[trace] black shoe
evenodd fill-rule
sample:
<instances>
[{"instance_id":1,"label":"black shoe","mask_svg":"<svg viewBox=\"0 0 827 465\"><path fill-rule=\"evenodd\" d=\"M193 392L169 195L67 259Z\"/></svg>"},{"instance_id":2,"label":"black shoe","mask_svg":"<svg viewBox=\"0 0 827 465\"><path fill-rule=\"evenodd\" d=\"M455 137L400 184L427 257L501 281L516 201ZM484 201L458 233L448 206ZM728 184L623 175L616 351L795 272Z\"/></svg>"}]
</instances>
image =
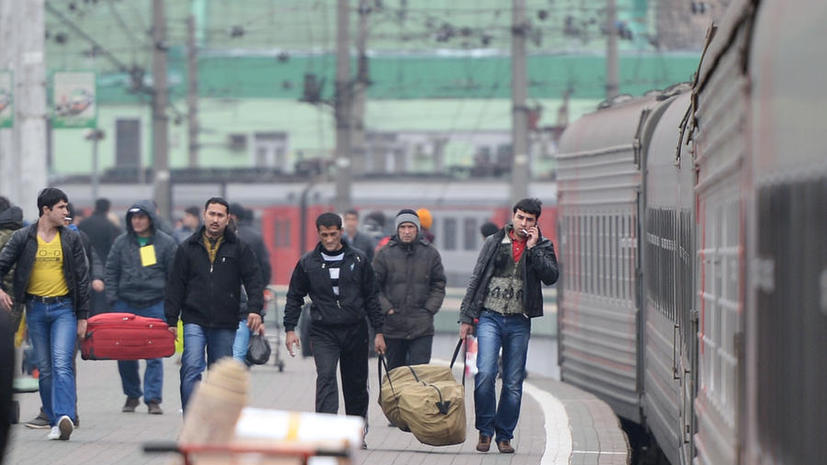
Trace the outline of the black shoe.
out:
<instances>
[{"instance_id":1,"label":"black shoe","mask_svg":"<svg viewBox=\"0 0 827 465\"><path fill-rule=\"evenodd\" d=\"M122 408L122 412L127 413L131 413L135 412L136 407L139 405L139 398L137 398L127 397L126 401L123 407Z\"/></svg>"},{"instance_id":2,"label":"black shoe","mask_svg":"<svg viewBox=\"0 0 827 465\"><path fill-rule=\"evenodd\" d=\"M43 409L41 408L39 414L33 419L25 423L25 426L32 429L50 429L50 422Z\"/></svg>"},{"instance_id":3,"label":"black shoe","mask_svg":"<svg viewBox=\"0 0 827 465\"><path fill-rule=\"evenodd\" d=\"M163 414L163 411L160 406L159 402L156 402L152 401L147 404L148 408L148 413L150 414L159 415Z\"/></svg>"}]
</instances>

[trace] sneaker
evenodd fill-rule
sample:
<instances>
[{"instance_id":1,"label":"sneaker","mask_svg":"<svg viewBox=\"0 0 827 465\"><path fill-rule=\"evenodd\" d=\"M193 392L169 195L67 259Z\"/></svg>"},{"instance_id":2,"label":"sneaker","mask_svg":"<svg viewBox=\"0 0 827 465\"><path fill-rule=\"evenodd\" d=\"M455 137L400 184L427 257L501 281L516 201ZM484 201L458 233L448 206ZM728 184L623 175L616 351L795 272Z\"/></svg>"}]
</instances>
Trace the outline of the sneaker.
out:
<instances>
[{"instance_id":1,"label":"sneaker","mask_svg":"<svg viewBox=\"0 0 827 465\"><path fill-rule=\"evenodd\" d=\"M502 441L497 441L497 446L500 452L503 453L510 454L515 452L515 450L510 444L510 440L500 440Z\"/></svg>"},{"instance_id":2,"label":"sneaker","mask_svg":"<svg viewBox=\"0 0 827 465\"><path fill-rule=\"evenodd\" d=\"M139 398L137 398L127 397L126 401L123 407L122 408L122 412L127 413L131 413L135 412L136 407L139 405Z\"/></svg>"},{"instance_id":3,"label":"sneaker","mask_svg":"<svg viewBox=\"0 0 827 465\"><path fill-rule=\"evenodd\" d=\"M64 441L69 439L74 429L72 420L67 416L63 415L59 420L57 425L52 427L47 437L50 440L64 440Z\"/></svg>"},{"instance_id":4,"label":"sneaker","mask_svg":"<svg viewBox=\"0 0 827 465\"><path fill-rule=\"evenodd\" d=\"M150 414L159 415L163 414L163 411L160 406L158 402L150 402L147 404L148 408L148 413Z\"/></svg>"},{"instance_id":5,"label":"sneaker","mask_svg":"<svg viewBox=\"0 0 827 465\"><path fill-rule=\"evenodd\" d=\"M488 452L490 448L491 442L491 437L480 433L478 443L475 450L482 452Z\"/></svg>"},{"instance_id":6,"label":"sneaker","mask_svg":"<svg viewBox=\"0 0 827 465\"><path fill-rule=\"evenodd\" d=\"M25 426L32 429L50 429L50 422L42 408L39 414L33 419L25 423Z\"/></svg>"}]
</instances>

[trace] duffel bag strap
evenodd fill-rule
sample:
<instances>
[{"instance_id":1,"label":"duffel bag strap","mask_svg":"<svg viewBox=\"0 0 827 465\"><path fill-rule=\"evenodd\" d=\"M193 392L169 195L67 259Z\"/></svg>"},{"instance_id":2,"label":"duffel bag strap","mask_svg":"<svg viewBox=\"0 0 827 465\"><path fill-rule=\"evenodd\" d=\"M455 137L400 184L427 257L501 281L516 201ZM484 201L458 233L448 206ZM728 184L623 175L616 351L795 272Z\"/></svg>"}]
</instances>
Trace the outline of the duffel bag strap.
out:
<instances>
[{"instance_id":1,"label":"duffel bag strap","mask_svg":"<svg viewBox=\"0 0 827 465\"><path fill-rule=\"evenodd\" d=\"M450 369L452 369L455 362L459 353L460 349L463 345L464 339L460 338L454 350L450 365ZM462 382L463 388L465 385L465 375L467 360L467 344L465 344L465 348L463 352L463 372L461 378L462 378Z\"/></svg>"},{"instance_id":2,"label":"duffel bag strap","mask_svg":"<svg viewBox=\"0 0 827 465\"><path fill-rule=\"evenodd\" d=\"M382 382L382 373L383 365L385 371L387 375L388 381L392 391L395 396L395 391L392 384L386 360L384 355L379 354L377 358L378 358L378 366L379 388L379 397L380 403L382 398L382 392L381 388Z\"/></svg>"}]
</instances>

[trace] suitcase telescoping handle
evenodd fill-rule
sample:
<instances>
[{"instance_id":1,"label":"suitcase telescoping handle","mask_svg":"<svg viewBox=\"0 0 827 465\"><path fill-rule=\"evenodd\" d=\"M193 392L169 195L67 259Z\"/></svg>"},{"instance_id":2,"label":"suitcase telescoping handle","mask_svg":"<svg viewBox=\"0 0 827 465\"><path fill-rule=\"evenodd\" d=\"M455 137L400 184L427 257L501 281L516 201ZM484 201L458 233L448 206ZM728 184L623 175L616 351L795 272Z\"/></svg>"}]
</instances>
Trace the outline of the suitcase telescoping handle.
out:
<instances>
[{"instance_id":1,"label":"suitcase telescoping handle","mask_svg":"<svg viewBox=\"0 0 827 465\"><path fill-rule=\"evenodd\" d=\"M392 391L395 395L395 390L393 387L389 373L387 362L382 354L378 354L378 370L379 386L381 387L383 374L382 374L383 366L386 373L388 373L388 381ZM460 338L454 350L449 368L452 369L460 350L463 345L464 340ZM462 384L464 388L466 381L465 379L466 365L467 343L465 346L463 360ZM381 388L379 394L381 402Z\"/></svg>"}]
</instances>

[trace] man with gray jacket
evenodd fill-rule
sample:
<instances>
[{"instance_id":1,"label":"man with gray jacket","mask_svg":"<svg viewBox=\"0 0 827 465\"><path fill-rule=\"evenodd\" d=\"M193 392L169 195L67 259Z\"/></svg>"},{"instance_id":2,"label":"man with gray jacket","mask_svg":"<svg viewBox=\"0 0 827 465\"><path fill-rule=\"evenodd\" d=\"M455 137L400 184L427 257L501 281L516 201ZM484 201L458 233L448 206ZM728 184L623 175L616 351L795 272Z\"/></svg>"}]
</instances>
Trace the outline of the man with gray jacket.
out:
<instances>
[{"instance_id":1,"label":"man with gray jacket","mask_svg":"<svg viewBox=\"0 0 827 465\"><path fill-rule=\"evenodd\" d=\"M410 209L403 209L397 215L395 221L396 233L383 248L378 251L373 263L379 294L380 305L385 317L384 332L387 350L388 370L405 365L425 364L430 362L434 328L433 320L444 300L446 280L439 252L421 234L420 222L417 213Z\"/></svg>"},{"instance_id":2,"label":"man with gray jacket","mask_svg":"<svg viewBox=\"0 0 827 465\"><path fill-rule=\"evenodd\" d=\"M165 286L171 268L176 246L175 239L158 229L154 206L151 201L145 200L134 204L126 213L126 232L115 240L107 258L105 272L105 287L107 298L114 312L126 312L141 316L165 320L164 309ZM161 359L147 359L142 393L138 364L137 360L117 361L124 392L127 398L121 412L134 412L142 395L150 414L162 414L163 363Z\"/></svg>"}]
</instances>

